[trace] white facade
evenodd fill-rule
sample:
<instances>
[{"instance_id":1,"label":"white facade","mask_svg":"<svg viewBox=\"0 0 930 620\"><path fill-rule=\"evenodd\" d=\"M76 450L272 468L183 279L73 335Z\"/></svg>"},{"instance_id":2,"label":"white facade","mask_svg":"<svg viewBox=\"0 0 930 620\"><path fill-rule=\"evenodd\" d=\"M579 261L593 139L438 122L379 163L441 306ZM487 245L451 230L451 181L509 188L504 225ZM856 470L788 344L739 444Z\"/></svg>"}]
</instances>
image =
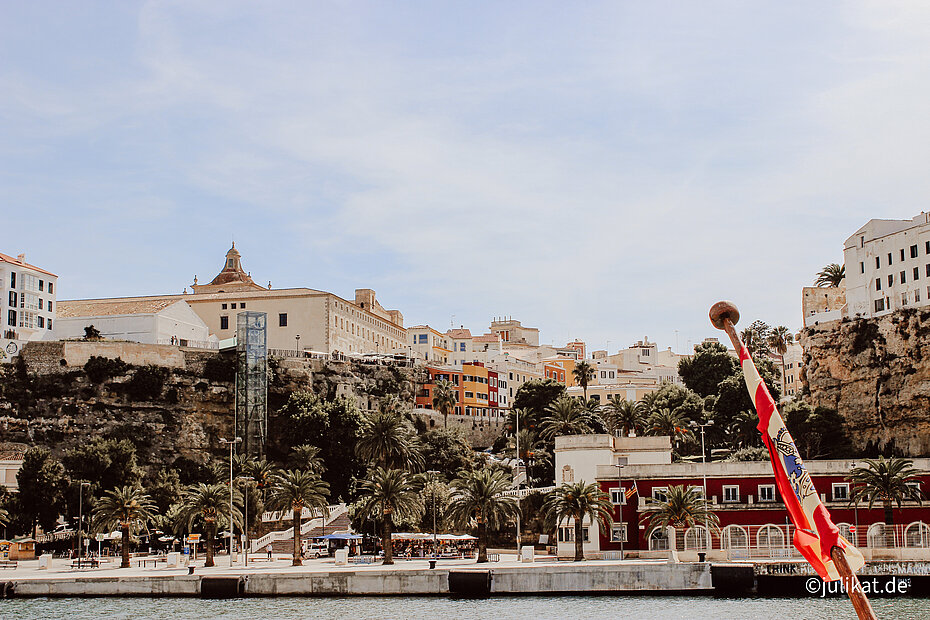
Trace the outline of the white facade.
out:
<instances>
[{"instance_id":1,"label":"white facade","mask_svg":"<svg viewBox=\"0 0 930 620\"><path fill-rule=\"evenodd\" d=\"M555 484L583 482L588 483L595 483L599 477L597 472L608 466L624 466L610 468L620 478L623 474L623 467L635 465L667 465L671 463L671 438L666 436L630 437L621 438L603 434L601 435L581 435L556 437L555 446ZM584 553L592 553L600 551L599 536L590 536L583 546ZM568 556L574 554L574 541L559 541L557 547L559 556ZM582 523L588 531L590 523L587 519ZM574 521L569 519L567 526L573 528Z\"/></svg>"},{"instance_id":2,"label":"white facade","mask_svg":"<svg viewBox=\"0 0 930 620\"><path fill-rule=\"evenodd\" d=\"M450 350L446 347L446 339L444 335L427 325L407 327L407 344L410 357L423 363L443 364L444 365L449 363Z\"/></svg>"},{"instance_id":3,"label":"white facade","mask_svg":"<svg viewBox=\"0 0 930 620\"><path fill-rule=\"evenodd\" d=\"M0 340L1 359L17 354L26 341L50 339L55 321L57 309L57 275L25 262L25 255L20 255L16 258L0 253L0 319L3 325L2 336Z\"/></svg>"},{"instance_id":4,"label":"white facade","mask_svg":"<svg viewBox=\"0 0 930 620\"><path fill-rule=\"evenodd\" d=\"M57 321L53 332L56 339L62 340L83 338L85 334L85 327L92 326L99 331L102 337L113 340L123 340L148 344L176 344L183 346L211 347L218 341L215 337L211 338L207 326L187 302L168 299L156 299L147 302L143 301L132 304L86 305L79 302L63 302L62 312ZM111 311L115 314L103 314Z\"/></svg>"},{"instance_id":5,"label":"white facade","mask_svg":"<svg viewBox=\"0 0 930 620\"><path fill-rule=\"evenodd\" d=\"M922 213L909 220L871 220L845 241L844 248L844 259L846 267L846 316L874 317L904 308L926 306L930 300L930 214Z\"/></svg>"}]
</instances>

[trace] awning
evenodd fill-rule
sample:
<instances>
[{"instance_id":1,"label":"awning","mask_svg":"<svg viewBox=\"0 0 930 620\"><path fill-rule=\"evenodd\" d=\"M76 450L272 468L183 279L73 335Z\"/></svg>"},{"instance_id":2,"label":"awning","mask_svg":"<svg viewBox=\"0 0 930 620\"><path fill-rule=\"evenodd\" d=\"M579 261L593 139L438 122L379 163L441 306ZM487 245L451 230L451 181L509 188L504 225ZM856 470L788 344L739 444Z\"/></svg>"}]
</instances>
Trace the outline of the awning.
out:
<instances>
[{"instance_id":1,"label":"awning","mask_svg":"<svg viewBox=\"0 0 930 620\"><path fill-rule=\"evenodd\" d=\"M315 539L330 540L357 540L362 539L361 535L345 533L336 533L323 536L315 537Z\"/></svg>"}]
</instances>

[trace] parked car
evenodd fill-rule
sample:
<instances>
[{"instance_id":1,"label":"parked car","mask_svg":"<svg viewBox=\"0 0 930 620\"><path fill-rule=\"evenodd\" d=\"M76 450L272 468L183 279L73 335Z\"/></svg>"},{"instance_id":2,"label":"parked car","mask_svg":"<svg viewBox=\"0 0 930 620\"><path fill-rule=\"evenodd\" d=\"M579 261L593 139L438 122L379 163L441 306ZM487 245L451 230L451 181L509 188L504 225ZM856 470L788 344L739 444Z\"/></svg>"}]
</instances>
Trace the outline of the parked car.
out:
<instances>
[{"instance_id":1,"label":"parked car","mask_svg":"<svg viewBox=\"0 0 930 620\"><path fill-rule=\"evenodd\" d=\"M326 541L314 541L308 547L307 552L307 556L311 558L317 558L329 555L328 544Z\"/></svg>"}]
</instances>

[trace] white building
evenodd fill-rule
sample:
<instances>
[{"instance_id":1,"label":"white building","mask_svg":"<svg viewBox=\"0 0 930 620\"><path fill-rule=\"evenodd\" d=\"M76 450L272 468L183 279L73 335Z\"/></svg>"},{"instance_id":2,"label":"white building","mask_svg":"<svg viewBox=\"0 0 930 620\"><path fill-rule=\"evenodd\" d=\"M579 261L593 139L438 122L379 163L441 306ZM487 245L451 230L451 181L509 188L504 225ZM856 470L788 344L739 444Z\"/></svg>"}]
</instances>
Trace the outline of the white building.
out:
<instances>
[{"instance_id":1,"label":"white building","mask_svg":"<svg viewBox=\"0 0 930 620\"><path fill-rule=\"evenodd\" d=\"M26 341L33 340L50 339L56 317L57 305L56 297L57 275L25 262L25 255L21 254L16 258L0 253L0 289L2 293L0 300L0 309L3 325L0 360L17 354Z\"/></svg>"},{"instance_id":2,"label":"white building","mask_svg":"<svg viewBox=\"0 0 930 620\"><path fill-rule=\"evenodd\" d=\"M619 437L603 434L597 435L556 436L555 447L555 484L583 482L594 483L598 480L598 470L608 467L616 471L617 478L623 477L623 467L635 465L671 465L672 455L671 438L666 436ZM600 552L599 536L586 536L583 547L585 554ZM574 554L574 541L562 539L556 544L560 558ZM586 534L592 530L590 520L586 518L583 522ZM574 521L570 520L565 526L572 529Z\"/></svg>"},{"instance_id":3,"label":"white building","mask_svg":"<svg viewBox=\"0 0 930 620\"><path fill-rule=\"evenodd\" d=\"M871 220L847 239L844 245L844 258L846 269L846 316L874 317L902 308L925 306L930 300L930 214L922 213L909 220Z\"/></svg>"},{"instance_id":4,"label":"white building","mask_svg":"<svg viewBox=\"0 0 930 620\"><path fill-rule=\"evenodd\" d=\"M446 337L442 334L428 325L419 325L406 328L409 356L420 362L426 364L449 364L450 351L447 347Z\"/></svg>"},{"instance_id":5,"label":"white building","mask_svg":"<svg viewBox=\"0 0 930 620\"><path fill-rule=\"evenodd\" d=\"M92 326L106 339L123 340L148 344L173 344L211 349L218 345L218 338L210 336L208 327L187 302L169 298L153 297L118 303L103 304L92 302L63 302L53 332L56 339L61 340L83 338L86 327Z\"/></svg>"}]
</instances>

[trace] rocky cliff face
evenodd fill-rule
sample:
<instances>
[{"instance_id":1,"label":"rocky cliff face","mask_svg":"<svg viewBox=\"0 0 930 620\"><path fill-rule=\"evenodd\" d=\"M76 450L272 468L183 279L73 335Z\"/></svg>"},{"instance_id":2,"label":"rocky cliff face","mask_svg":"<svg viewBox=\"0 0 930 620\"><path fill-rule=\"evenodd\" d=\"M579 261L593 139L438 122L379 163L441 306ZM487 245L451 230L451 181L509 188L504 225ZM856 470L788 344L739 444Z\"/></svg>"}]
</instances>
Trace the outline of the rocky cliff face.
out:
<instances>
[{"instance_id":1,"label":"rocky cliff face","mask_svg":"<svg viewBox=\"0 0 930 620\"><path fill-rule=\"evenodd\" d=\"M848 422L851 438L859 450L890 449L908 456L930 456L930 310L907 309L876 319L860 319L837 321L807 329L802 332L801 344L805 351L805 382L809 389L811 403L835 408Z\"/></svg>"},{"instance_id":2,"label":"rocky cliff face","mask_svg":"<svg viewBox=\"0 0 930 620\"><path fill-rule=\"evenodd\" d=\"M0 440L44 445L57 455L97 437L132 440L137 447L142 465L169 465L179 456L203 463L209 454L224 454L218 439L233 434L235 401L234 366L233 356L214 352L174 350L168 364L163 345L133 345L133 365L105 367L94 381L83 366L89 355L118 357L110 342L94 350L82 342L79 357L63 342L40 342L27 345L17 363L0 365ZM392 394L411 404L421 369L313 360L272 360L268 399L270 433L286 432L286 423L275 415L293 390L309 390L331 397L345 395L356 399L361 409L374 408L381 397Z\"/></svg>"}]
</instances>

